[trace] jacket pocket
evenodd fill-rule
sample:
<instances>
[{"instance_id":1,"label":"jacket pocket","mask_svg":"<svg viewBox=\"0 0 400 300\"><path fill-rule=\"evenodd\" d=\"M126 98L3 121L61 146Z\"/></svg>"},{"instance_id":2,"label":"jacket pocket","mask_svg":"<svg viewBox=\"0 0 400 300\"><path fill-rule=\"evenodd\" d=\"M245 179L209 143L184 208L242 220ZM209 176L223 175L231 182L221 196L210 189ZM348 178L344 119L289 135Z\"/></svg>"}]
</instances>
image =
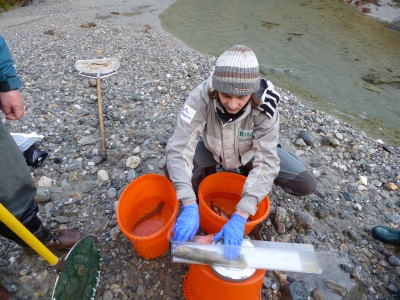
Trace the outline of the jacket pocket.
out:
<instances>
[{"instance_id":1,"label":"jacket pocket","mask_svg":"<svg viewBox=\"0 0 400 300\"><path fill-rule=\"evenodd\" d=\"M253 158L254 154L252 150L253 143L252 140L240 141L239 139L238 144L238 149L240 157L241 163L244 164L245 164Z\"/></svg>"},{"instance_id":2,"label":"jacket pocket","mask_svg":"<svg viewBox=\"0 0 400 300\"><path fill-rule=\"evenodd\" d=\"M221 155L222 149L222 144L221 140L209 135L206 135L205 137L206 147L212 152L214 159L218 162L220 162Z\"/></svg>"}]
</instances>

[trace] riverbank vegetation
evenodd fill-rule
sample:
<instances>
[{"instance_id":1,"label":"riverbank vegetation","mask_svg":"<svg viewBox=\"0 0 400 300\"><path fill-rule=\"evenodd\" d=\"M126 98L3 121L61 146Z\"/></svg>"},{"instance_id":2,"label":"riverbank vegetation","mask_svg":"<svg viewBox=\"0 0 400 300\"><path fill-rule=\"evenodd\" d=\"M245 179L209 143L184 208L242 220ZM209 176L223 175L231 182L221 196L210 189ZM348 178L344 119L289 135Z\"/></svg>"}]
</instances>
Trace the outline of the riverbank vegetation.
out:
<instances>
[{"instance_id":1,"label":"riverbank vegetation","mask_svg":"<svg viewBox=\"0 0 400 300\"><path fill-rule=\"evenodd\" d=\"M377 7L381 6L381 1L379 0L343 0L346 2L351 4L356 7L363 13L370 13L372 8L366 7L366 5L371 4ZM400 0L392 0L390 4L391 6L396 7L400 7Z\"/></svg>"},{"instance_id":2,"label":"riverbank vegetation","mask_svg":"<svg viewBox=\"0 0 400 300\"><path fill-rule=\"evenodd\" d=\"M12 7L16 5L24 6L33 1L31 0L0 0L0 12L4 12L9 10Z\"/></svg>"}]
</instances>

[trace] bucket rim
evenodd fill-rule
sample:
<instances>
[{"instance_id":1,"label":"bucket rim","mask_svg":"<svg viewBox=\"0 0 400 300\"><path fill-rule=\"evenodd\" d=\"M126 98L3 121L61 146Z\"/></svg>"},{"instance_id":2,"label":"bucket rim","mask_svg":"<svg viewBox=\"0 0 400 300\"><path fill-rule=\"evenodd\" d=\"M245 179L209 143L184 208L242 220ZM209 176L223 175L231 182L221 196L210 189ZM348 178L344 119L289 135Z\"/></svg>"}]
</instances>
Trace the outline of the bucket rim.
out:
<instances>
[{"instance_id":1,"label":"bucket rim","mask_svg":"<svg viewBox=\"0 0 400 300\"><path fill-rule=\"evenodd\" d=\"M258 218L254 220L250 220L246 222L245 226L249 226L256 225L266 218L268 216L270 209L270 203L268 195L266 195L263 199L259 204L259 205L264 201L266 201L266 209L265 213ZM210 175L203 179L199 186L199 192L200 190L202 185L207 179L211 181L210 177L215 177L224 176L235 177L238 179L243 179L243 183L245 182L246 178L246 177L240 174L228 172L219 172ZM229 219L223 217L214 212L207 204L203 198L203 196L198 193L199 205L200 205L204 206L206 211L211 213L214 216L220 221L227 222ZM249 219L252 216L250 215Z\"/></svg>"}]
</instances>

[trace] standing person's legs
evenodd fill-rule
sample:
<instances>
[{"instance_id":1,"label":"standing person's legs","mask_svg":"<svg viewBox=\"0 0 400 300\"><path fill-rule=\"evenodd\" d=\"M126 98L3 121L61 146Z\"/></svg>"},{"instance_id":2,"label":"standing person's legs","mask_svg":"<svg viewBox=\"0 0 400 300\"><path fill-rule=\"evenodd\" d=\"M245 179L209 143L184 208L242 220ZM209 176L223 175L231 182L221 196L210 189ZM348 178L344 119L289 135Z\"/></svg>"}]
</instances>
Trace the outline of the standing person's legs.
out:
<instances>
[{"instance_id":1,"label":"standing person's legs","mask_svg":"<svg viewBox=\"0 0 400 300\"><path fill-rule=\"evenodd\" d=\"M295 155L291 154L280 148L277 148L277 153L280 160L280 170L277 177L274 182L274 184L284 189L288 193L295 196L304 196L308 195L312 193L316 190L316 181L313 175L307 170L303 164ZM247 176L253 167L252 160L244 166L240 168L243 175Z\"/></svg>"},{"instance_id":2,"label":"standing person's legs","mask_svg":"<svg viewBox=\"0 0 400 300\"><path fill-rule=\"evenodd\" d=\"M38 208L34 199L36 192L36 188L31 176L29 168L20 150L2 122L0 122L0 202L19 220L34 234L41 240L47 242L51 239L50 231L41 225L43 224L37 216ZM2 223L0 223L0 234L3 236L13 240L18 243L25 246L25 244L18 236Z\"/></svg>"},{"instance_id":3,"label":"standing person's legs","mask_svg":"<svg viewBox=\"0 0 400 300\"><path fill-rule=\"evenodd\" d=\"M70 249L81 237L80 232L67 229L56 231L52 234L43 224L37 215L38 207L34 199L36 194L36 188L31 176L30 171L21 152L3 123L0 120L0 202L31 232L43 243L51 250L59 250ZM19 237L4 224L0 222L0 235L10 239L23 246L27 247L26 243L22 241Z\"/></svg>"}]
</instances>

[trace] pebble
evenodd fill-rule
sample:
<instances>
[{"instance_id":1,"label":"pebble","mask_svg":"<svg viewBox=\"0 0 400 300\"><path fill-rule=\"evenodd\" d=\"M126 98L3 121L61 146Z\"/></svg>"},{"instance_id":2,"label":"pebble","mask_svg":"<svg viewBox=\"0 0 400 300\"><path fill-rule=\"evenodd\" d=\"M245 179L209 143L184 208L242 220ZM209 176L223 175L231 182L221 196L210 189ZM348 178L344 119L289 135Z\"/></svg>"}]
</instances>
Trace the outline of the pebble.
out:
<instances>
[{"instance_id":1,"label":"pebble","mask_svg":"<svg viewBox=\"0 0 400 300\"><path fill-rule=\"evenodd\" d=\"M316 215L319 219L323 219L329 216L329 211L326 209L318 209L315 214L316 214Z\"/></svg>"},{"instance_id":2,"label":"pebble","mask_svg":"<svg viewBox=\"0 0 400 300\"><path fill-rule=\"evenodd\" d=\"M56 216L54 217L54 221L55 221L61 224L65 224L70 222L70 218L63 216Z\"/></svg>"},{"instance_id":3,"label":"pebble","mask_svg":"<svg viewBox=\"0 0 400 300\"><path fill-rule=\"evenodd\" d=\"M365 176L360 176L360 183L365 186L368 186L368 178Z\"/></svg>"},{"instance_id":4,"label":"pebble","mask_svg":"<svg viewBox=\"0 0 400 300\"><path fill-rule=\"evenodd\" d=\"M107 191L107 196L111 199L115 199L117 196L117 190L114 188L109 188Z\"/></svg>"},{"instance_id":5,"label":"pebble","mask_svg":"<svg viewBox=\"0 0 400 300\"><path fill-rule=\"evenodd\" d=\"M109 290L105 290L102 296L102 300L113 300L114 296L112 292Z\"/></svg>"},{"instance_id":6,"label":"pebble","mask_svg":"<svg viewBox=\"0 0 400 300\"><path fill-rule=\"evenodd\" d=\"M306 147L307 145L304 141L303 139L299 138L300 139L296 139L294 144L298 147Z\"/></svg>"},{"instance_id":7,"label":"pebble","mask_svg":"<svg viewBox=\"0 0 400 300\"><path fill-rule=\"evenodd\" d=\"M136 156L131 156L130 158L129 156L126 162L126 166L131 169L136 169L139 165L141 161L140 157Z\"/></svg>"},{"instance_id":8,"label":"pebble","mask_svg":"<svg viewBox=\"0 0 400 300\"><path fill-rule=\"evenodd\" d=\"M399 291L399 290L395 284L391 283L387 286L387 288L388 290L394 293L398 293Z\"/></svg>"},{"instance_id":9,"label":"pebble","mask_svg":"<svg viewBox=\"0 0 400 300\"><path fill-rule=\"evenodd\" d=\"M397 266L393 269L395 269L395 273L398 275L400 275L400 266Z\"/></svg>"},{"instance_id":10,"label":"pebble","mask_svg":"<svg viewBox=\"0 0 400 300\"><path fill-rule=\"evenodd\" d=\"M312 215L305 211L297 211L296 213L295 211L295 216L296 222L297 222L299 227L306 229L310 229L314 222L314 217L313 219Z\"/></svg>"},{"instance_id":11,"label":"pebble","mask_svg":"<svg viewBox=\"0 0 400 300\"><path fill-rule=\"evenodd\" d=\"M138 155L141 151L141 150L140 146L138 146L134 148L132 153L135 155Z\"/></svg>"},{"instance_id":12,"label":"pebble","mask_svg":"<svg viewBox=\"0 0 400 300\"><path fill-rule=\"evenodd\" d=\"M97 173L97 178L100 182L104 182L109 180L109 175L107 171L105 170L99 170Z\"/></svg>"},{"instance_id":13,"label":"pebble","mask_svg":"<svg viewBox=\"0 0 400 300\"><path fill-rule=\"evenodd\" d=\"M52 198L52 194L49 188L50 187L40 186L37 188L37 192L35 198L36 202L40 203L44 203L50 201Z\"/></svg>"},{"instance_id":14,"label":"pebble","mask_svg":"<svg viewBox=\"0 0 400 300\"><path fill-rule=\"evenodd\" d=\"M347 294L347 290L341 285L337 283L330 280L325 280L325 285L327 289L343 297Z\"/></svg>"},{"instance_id":15,"label":"pebble","mask_svg":"<svg viewBox=\"0 0 400 300\"><path fill-rule=\"evenodd\" d=\"M362 205L358 203L355 203L353 207L355 210L360 211L362 210Z\"/></svg>"},{"instance_id":16,"label":"pebble","mask_svg":"<svg viewBox=\"0 0 400 300\"><path fill-rule=\"evenodd\" d=\"M276 223L281 223L285 222L287 214L287 212L285 208L281 207L277 207L275 210L274 221Z\"/></svg>"},{"instance_id":17,"label":"pebble","mask_svg":"<svg viewBox=\"0 0 400 300\"><path fill-rule=\"evenodd\" d=\"M330 145L334 147L339 147L340 145L340 143L338 139L333 138L330 142Z\"/></svg>"},{"instance_id":18,"label":"pebble","mask_svg":"<svg viewBox=\"0 0 400 300\"><path fill-rule=\"evenodd\" d=\"M304 141L305 144L311 146L315 143L315 139L308 131L304 130L300 130L297 136Z\"/></svg>"},{"instance_id":19,"label":"pebble","mask_svg":"<svg viewBox=\"0 0 400 300\"><path fill-rule=\"evenodd\" d=\"M388 261L391 265L396 267L399 266L400 266L400 259L397 257L393 255L392 255L388 257Z\"/></svg>"},{"instance_id":20,"label":"pebble","mask_svg":"<svg viewBox=\"0 0 400 300\"><path fill-rule=\"evenodd\" d=\"M77 170L83 169L82 168L82 158L78 158L78 159L68 166L67 170L70 172Z\"/></svg>"},{"instance_id":21,"label":"pebble","mask_svg":"<svg viewBox=\"0 0 400 300\"><path fill-rule=\"evenodd\" d=\"M139 285L137 288L136 293L137 296L143 296L145 293L145 287L144 289L143 285Z\"/></svg>"},{"instance_id":22,"label":"pebble","mask_svg":"<svg viewBox=\"0 0 400 300\"><path fill-rule=\"evenodd\" d=\"M119 227L115 227L111 229L110 232L111 239L115 241L117 238L120 232L120 231Z\"/></svg>"},{"instance_id":23,"label":"pebble","mask_svg":"<svg viewBox=\"0 0 400 300\"><path fill-rule=\"evenodd\" d=\"M263 281L263 285L268 288L271 288L272 284L272 279L268 277L264 277Z\"/></svg>"},{"instance_id":24,"label":"pebble","mask_svg":"<svg viewBox=\"0 0 400 300\"><path fill-rule=\"evenodd\" d=\"M44 176L41 176L37 183L37 186L40 187L51 187L52 185L52 179L48 177Z\"/></svg>"},{"instance_id":25,"label":"pebble","mask_svg":"<svg viewBox=\"0 0 400 300\"><path fill-rule=\"evenodd\" d=\"M20 271L20 275L22 275L23 276L28 274L28 271L25 269L24 269Z\"/></svg>"},{"instance_id":26,"label":"pebble","mask_svg":"<svg viewBox=\"0 0 400 300\"><path fill-rule=\"evenodd\" d=\"M383 188L389 191L394 191L398 189L397 185L395 183L389 182L390 183L385 183L383 186Z\"/></svg>"},{"instance_id":27,"label":"pebble","mask_svg":"<svg viewBox=\"0 0 400 300\"><path fill-rule=\"evenodd\" d=\"M322 294L321 290L320 290L316 288L314 289L313 290L311 294L314 300L324 300L323 294Z\"/></svg>"},{"instance_id":28,"label":"pebble","mask_svg":"<svg viewBox=\"0 0 400 300\"><path fill-rule=\"evenodd\" d=\"M300 281L296 281L294 282L288 283L282 286L279 290L284 300L285 299L308 299L308 292L306 287L305 286L304 282Z\"/></svg>"},{"instance_id":29,"label":"pebble","mask_svg":"<svg viewBox=\"0 0 400 300\"><path fill-rule=\"evenodd\" d=\"M138 176L136 171L132 169L130 169L127 174L127 181L130 182L135 179L138 177L136 176Z\"/></svg>"}]
</instances>

